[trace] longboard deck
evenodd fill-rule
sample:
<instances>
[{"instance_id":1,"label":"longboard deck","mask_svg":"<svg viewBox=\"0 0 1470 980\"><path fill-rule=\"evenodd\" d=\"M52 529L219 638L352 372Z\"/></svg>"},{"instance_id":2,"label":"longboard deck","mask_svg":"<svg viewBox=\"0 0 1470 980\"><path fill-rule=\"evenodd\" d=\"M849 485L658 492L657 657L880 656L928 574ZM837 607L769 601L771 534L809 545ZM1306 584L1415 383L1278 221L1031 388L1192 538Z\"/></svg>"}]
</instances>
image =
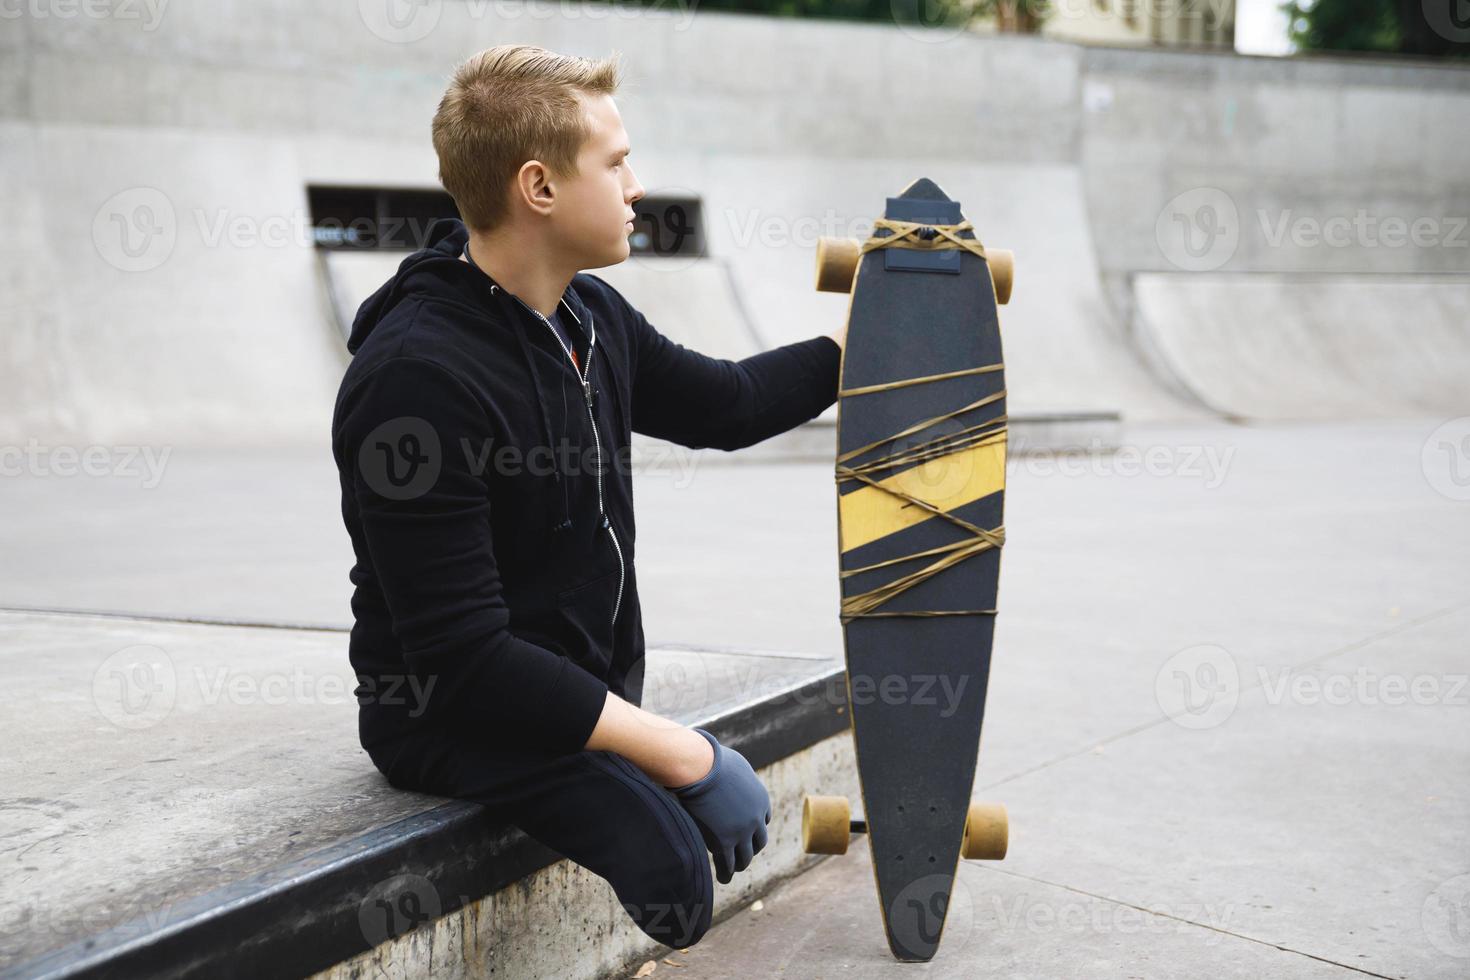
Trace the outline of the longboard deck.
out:
<instances>
[{"instance_id":1,"label":"longboard deck","mask_svg":"<svg viewBox=\"0 0 1470 980\"><path fill-rule=\"evenodd\" d=\"M862 256L852 290L838 406L838 498L841 592L845 602L932 564L940 555L915 556L919 552L976 540L975 533L879 487L840 475L845 456L878 442L872 449L845 460L854 467L938 439L958 440L968 426L993 434L987 440L933 459L873 470L866 475L982 529L1002 529L1005 478L1004 373L997 309L987 261L961 248L945 253L958 272L906 271L913 254L889 247ZM974 780L993 640L994 616L983 611L995 609L1001 548L993 546L971 555L871 609L876 615L844 616L844 638L859 776L876 881L891 950L899 960L929 960L940 944ZM885 217L946 225L960 221L959 207L928 179L921 179L890 201ZM853 392L876 385L981 367L989 370L882 391ZM978 401L989 402L888 443L895 434ZM972 611L963 615L895 616L883 614L919 611Z\"/></svg>"}]
</instances>

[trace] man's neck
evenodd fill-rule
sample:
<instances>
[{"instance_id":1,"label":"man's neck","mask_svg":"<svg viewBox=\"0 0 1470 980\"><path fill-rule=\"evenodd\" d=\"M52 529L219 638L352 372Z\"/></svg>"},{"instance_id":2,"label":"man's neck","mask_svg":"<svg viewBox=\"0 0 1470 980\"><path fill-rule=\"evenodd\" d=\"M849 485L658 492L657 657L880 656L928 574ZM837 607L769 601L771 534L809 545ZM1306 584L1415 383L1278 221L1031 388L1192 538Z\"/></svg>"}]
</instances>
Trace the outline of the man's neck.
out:
<instances>
[{"instance_id":1,"label":"man's neck","mask_svg":"<svg viewBox=\"0 0 1470 980\"><path fill-rule=\"evenodd\" d=\"M487 236L471 231L468 246L474 265L503 288L546 317L554 314L574 274L537 258L546 254L546 250L532 243L501 235Z\"/></svg>"}]
</instances>

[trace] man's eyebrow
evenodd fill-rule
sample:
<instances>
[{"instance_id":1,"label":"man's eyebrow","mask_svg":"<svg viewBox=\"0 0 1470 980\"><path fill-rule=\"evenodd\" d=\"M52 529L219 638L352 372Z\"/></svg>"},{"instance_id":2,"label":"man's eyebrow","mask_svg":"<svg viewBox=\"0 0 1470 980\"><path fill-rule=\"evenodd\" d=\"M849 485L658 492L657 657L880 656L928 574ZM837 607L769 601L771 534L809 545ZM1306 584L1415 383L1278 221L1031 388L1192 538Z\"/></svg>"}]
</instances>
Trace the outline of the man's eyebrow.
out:
<instances>
[{"instance_id":1,"label":"man's eyebrow","mask_svg":"<svg viewBox=\"0 0 1470 980\"><path fill-rule=\"evenodd\" d=\"M615 159L620 156L625 156L630 154L631 148L626 145L613 151L610 157L611 159Z\"/></svg>"}]
</instances>

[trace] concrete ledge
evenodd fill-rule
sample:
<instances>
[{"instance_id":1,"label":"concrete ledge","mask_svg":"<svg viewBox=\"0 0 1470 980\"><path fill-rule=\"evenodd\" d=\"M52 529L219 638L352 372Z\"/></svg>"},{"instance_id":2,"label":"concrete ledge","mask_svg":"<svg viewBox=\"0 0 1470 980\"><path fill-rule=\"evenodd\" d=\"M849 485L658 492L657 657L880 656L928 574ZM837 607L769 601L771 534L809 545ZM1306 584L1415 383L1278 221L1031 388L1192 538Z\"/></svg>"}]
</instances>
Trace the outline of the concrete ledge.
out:
<instances>
[{"instance_id":1,"label":"concrete ledge","mask_svg":"<svg viewBox=\"0 0 1470 980\"><path fill-rule=\"evenodd\" d=\"M630 975L639 962L676 954L639 931L619 905L606 882L567 859L541 866L532 876L472 902L458 901L455 910L385 942L369 952L315 975L314 980L343 980L387 976L430 976L455 980L493 976L520 978L556 977L577 980ZM715 884L715 923L736 914L756 898L824 858L805 854L801 848L800 817L803 795L812 791L859 797L852 740L843 731L770 764L757 767L772 796L773 815L768 843L751 868L727 885ZM364 916L372 915L369 898L412 908L444 902L447 893L424 871L407 866L394 877L380 881L363 901Z\"/></svg>"},{"instance_id":2,"label":"concrete ledge","mask_svg":"<svg viewBox=\"0 0 1470 980\"><path fill-rule=\"evenodd\" d=\"M153 737L172 741L175 753L212 755L195 722L170 732L163 724L132 739L114 739L121 760L78 755L73 766L31 751L32 764L53 771L36 799L7 801L9 836L27 857L0 912L31 934L0 965L5 976L20 978L108 977L353 976L359 962L427 975L430 954L434 975L476 975L489 962L509 976L591 977L658 948L625 917L609 885L512 828L490 822L479 805L394 791L362 755L347 755L342 723L356 711L324 712L310 705L299 715L317 726L316 732L229 705L235 740L265 752L264 766L282 774L270 792L252 796L240 784L266 777L226 764L186 770L191 783L179 784ZM671 718L708 727L766 774L776 810L760 867L717 889L717 916L798 869L800 798L814 786L856 791L848 727L843 669L825 656L680 647L650 649L643 704ZM226 657L269 672L262 650L288 661L332 654L342 635L12 613L16 653L49 649L58 686L92 675L92 650L142 640L166 644L184 679L211 657ZM19 742L76 726L46 712L40 696L33 710L0 722ZM74 834L49 829L38 848L25 821L26 804L64 807ZM83 790L117 765L135 776L125 799ZM280 822L285 808L287 834L259 834L254 823ZM264 723L288 728L269 742L257 729ZM116 871L118 859L149 871L135 875ZM344 822L345 809L365 815ZM293 857L293 841L309 842ZM167 870L156 867L170 848Z\"/></svg>"}]
</instances>

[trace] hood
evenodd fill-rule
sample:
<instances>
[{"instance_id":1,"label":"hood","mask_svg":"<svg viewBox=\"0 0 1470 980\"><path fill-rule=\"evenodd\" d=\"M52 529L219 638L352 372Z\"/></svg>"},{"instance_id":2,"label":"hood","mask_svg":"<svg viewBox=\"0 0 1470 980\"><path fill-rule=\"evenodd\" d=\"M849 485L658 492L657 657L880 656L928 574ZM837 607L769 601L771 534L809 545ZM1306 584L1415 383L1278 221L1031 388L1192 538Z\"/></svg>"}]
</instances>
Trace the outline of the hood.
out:
<instances>
[{"instance_id":1,"label":"hood","mask_svg":"<svg viewBox=\"0 0 1470 980\"><path fill-rule=\"evenodd\" d=\"M431 226L426 245L403 259L394 275L361 304L356 314L347 343L348 352L356 354L368 336L389 312L411 295L426 292L447 298L458 297L472 306L495 300L489 289L477 289L478 284L464 274L466 264L458 260L468 238L467 230L461 222L451 219L440 219Z\"/></svg>"},{"instance_id":2,"label":"hood","mask_svg":"<svg viewBox=\"0 0 1470 980\"><path fill-rule=\"evenodd\" d=\"M518 323L517 309L519 302L483 272L460 260L469 236L465 225L457 219L438 219L430 228L425 246L407 256L400 264L395 274L361 304L355 316L347 342L348 352L355 354L378 324L399 304L416 295L427 294L487 313L493 311L506 313ZM562 298L579 320L585 318L586 308L569 284ZM528 310L518 310L521 314L530 315Z\"/></svg>"}]
</instances>

